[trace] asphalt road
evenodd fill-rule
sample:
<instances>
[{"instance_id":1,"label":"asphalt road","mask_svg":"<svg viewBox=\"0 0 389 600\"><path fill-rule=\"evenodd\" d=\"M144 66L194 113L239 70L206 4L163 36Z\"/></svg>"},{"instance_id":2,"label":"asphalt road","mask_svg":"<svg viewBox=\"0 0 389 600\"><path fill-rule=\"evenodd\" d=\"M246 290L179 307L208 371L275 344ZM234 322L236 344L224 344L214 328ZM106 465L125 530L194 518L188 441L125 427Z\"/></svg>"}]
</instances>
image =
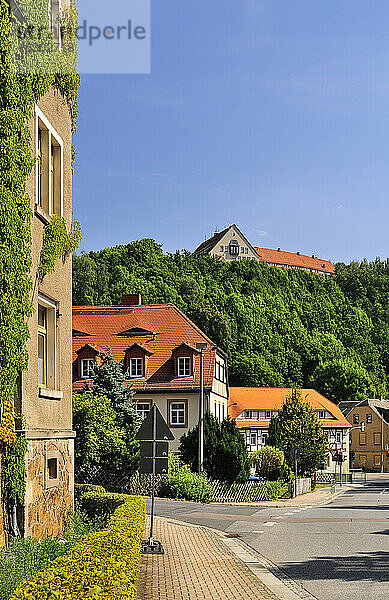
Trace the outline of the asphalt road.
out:
<instances>
[{"instance_id":1,"label":"asphalt road","mask_svg":"<svg viewBox=\"0 0 389 600\"><path fill-rule=\"evenodd\" d=\"M236 534L246 543L282 570L286 575L319 600L389 600L389 475L388 479L371 479L367 486L357 486L325 505L313 507L268 508L206 505L156 499L156 514L167 517L224 531L228 534Z\"/></svg>"}]
</instances>

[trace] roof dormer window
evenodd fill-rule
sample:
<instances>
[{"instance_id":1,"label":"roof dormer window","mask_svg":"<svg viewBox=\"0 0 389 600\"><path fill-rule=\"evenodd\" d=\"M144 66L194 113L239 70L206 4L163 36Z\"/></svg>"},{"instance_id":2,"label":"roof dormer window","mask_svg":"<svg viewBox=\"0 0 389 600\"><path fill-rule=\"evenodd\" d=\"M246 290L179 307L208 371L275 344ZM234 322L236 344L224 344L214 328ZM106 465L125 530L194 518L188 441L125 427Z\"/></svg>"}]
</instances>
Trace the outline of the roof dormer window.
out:
<instances>
[{"instance_id":1,"label":"roof dormer window","mask_svg":"<svg viewBox=\"0 0 389 600\"><path fill-rule=\"evenodd\" d=\"M142 358L130 358L129 361L129 373L131 378L143 377L144 369L144 359Z\"/></svg>"},{"instance_id":2,"label":"roof dormer window","mask_svg":"<svg viewBox=\"0 0 389 600\"><path fill-rule=\"evenodd\" d=\"M179 357L177 360L177 373L179 377L191 376L192 372L192 362L191 357Z\"/></svg>"},{"instance_id":3,"label":"roof dormer window","mask_svg":"<svg viewBox=\"0 0 389 600\"><path fill-rule=\"evenodd\" d=\"M90 358L86 358L88 359L81 359L81 378L84 379L91 379L94 371L95 360Z\"/></svg>"}]
</instances>

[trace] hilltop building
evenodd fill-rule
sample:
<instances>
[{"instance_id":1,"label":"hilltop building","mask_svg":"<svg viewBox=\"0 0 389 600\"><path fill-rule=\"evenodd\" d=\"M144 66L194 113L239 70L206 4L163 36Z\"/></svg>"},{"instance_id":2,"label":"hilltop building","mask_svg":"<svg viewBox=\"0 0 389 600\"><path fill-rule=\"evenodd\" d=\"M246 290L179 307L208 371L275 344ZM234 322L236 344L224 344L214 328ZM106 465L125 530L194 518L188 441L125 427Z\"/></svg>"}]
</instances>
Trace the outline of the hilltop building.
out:
<instances>
[{"instance_id":1,"label":"hilltop building","mask_svg":"<svg viewBox=\"0 0 389 600\"><path fill-rule=\"evenodd\" d=\"M340 402L339 407L355 429L350 434L350 449L351 459L350 461L352 468L362 468L366 470L388 472L389 470L389 399L366 399L361 402L356 401ZM358 429L363 421L365 424L365 432Z\"/></svg>"},{"instance_id":2,"label":"hilltop building","mask_svg":"<svg viewBox=\"0 0 389 600\"><path fill-rule=\"evenodd\" d=\"M229 226L220 232L215 232L213 236L201 243L194 252L194 255L198 257L206 255L229 261L233 260L252 259L262 262L266 262L270 266L288 269L299 269L307 272L327 275L331 275L335 274L335 267L330 261L319 258L313 255L309 256L299 252L295 253L284 251L279 248L276 250L263 248L252 245L235 224Z\"/></svg>"},{"instance_id":3,"label":"hilltop building","mask_svg":"<svg viewBox=\"0 0 389 600\"><path fill-rule=\"evenodd\" d=\"M249 452L253 452L266 444L268 433L269 424L272 417L278 414L286 397L292 393L292 388L252 388L230 387L229 416L236 421L236 425L244 437ZM302 398L310 404L315 411L326 435L332 452L341 451L346 458L343 468L346 473L349 469L349 432L351 425L336 405L313 389L301 389ZM326 468L326 472L335 472L336 466L330 452Z\"/></svg>"},{"instance_id":4,"label":"hilltop building","mask_svg":"<svg viewBox=\"0 0 389 600\"><path fill-rule=\"evenodd\" d=\"M115 359L123 362L128 378L128 383L134 389L137 408L142 417L146 417L153 403L157 405L176 438L171 449L177 450L181 435L197 424L199 419L200 368L200 352L203 345L204 407L221 421L227 416L228 383L227 378L227 363L225 355L194 323L172 304L142 305L140 294L123 295L122 306L74 306L73 311L73 391L80 391L91 385L90 372L94 362L99 360L99 353L106 351L109 346Z\"/></svg>"}]
</instances>

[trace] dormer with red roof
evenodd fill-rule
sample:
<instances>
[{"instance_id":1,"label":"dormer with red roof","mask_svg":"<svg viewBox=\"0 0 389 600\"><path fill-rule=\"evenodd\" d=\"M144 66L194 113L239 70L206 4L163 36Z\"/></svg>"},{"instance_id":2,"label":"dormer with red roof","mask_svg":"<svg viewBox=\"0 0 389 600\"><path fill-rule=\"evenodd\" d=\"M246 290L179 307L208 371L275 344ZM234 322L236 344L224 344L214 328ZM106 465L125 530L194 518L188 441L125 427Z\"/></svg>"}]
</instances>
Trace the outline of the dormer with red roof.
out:
<instances>
[{"instance_id":1,"label":"dormer with red roof","mask_svg":"<svg viewBox=\"0 0 389 600\"><path fill-rule=\"evenodd\" d=\"M116 361L122 361L128 375L127 382L135 392L135 399L140 415L146 416L153 402L157 404L176 437L173 449L177 448L179 437L198 423L200 382L200 352L197 345L203 346L203 365L205 410L209 409L220 421L226 417L228 392L226 355L190 320L173 304L142 305L139 294L129 294L124 297L124 306L74 306L73 311L73 361L77 366L73 372L73 391L80 391L93 383L87 376L93 367L93 363L80 362L98 360L98 355L109 347Z\"/></svg>"},{"instance_id":2,"label":"dormer with red roof","mask_svg":"<svg viewBox=\"0 0 389 600\"><path fill-rule=\"evenodd\" d=\"M147 377L148 367L148 358L154 353L139 343L135 343L125 350L125 360L124 358L125 369L131 379L138 379Z\"/></svg>"}]
</instances>

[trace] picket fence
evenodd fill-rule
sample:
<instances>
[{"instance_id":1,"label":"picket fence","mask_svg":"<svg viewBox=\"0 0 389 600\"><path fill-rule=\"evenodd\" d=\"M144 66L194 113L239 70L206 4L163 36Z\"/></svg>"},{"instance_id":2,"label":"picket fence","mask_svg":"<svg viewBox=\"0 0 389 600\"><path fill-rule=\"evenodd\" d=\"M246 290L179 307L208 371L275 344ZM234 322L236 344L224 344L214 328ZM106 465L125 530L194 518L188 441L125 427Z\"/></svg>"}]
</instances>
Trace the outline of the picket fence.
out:
<instances>
[{"instance_id":1,"label":"picket fence","mask_svg":"<svg viewBox=\"0 0 389 600\"><path fill-rule=\"evenodd\" d=\"M213 489L213 502L252 502L264 500L266 496L266 481L255 482L254 480L239 484L235 483L230 485L219 481L210 481Z\"/></svg>"}]
</instances>

